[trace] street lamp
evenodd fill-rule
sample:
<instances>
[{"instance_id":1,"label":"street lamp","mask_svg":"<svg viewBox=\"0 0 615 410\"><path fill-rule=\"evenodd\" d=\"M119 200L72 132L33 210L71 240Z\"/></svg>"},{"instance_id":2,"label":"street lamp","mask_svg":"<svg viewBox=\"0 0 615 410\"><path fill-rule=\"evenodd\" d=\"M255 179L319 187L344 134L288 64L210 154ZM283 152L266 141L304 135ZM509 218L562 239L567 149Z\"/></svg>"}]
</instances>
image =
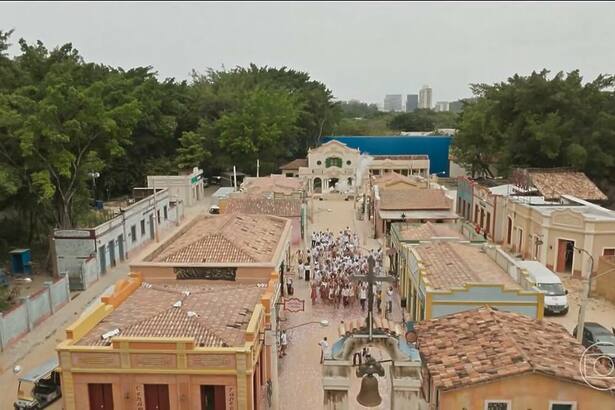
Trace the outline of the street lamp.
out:
<instances>
[{"instance_id":1,"label":"street lamp","mask_svg":"<svg viewBox=\"0 0 615 410\"><path fill-rule=\"evenodd\" d=\"M573 246L573 248L582 252L589 256L590 260L590 267L589 271L588 278L584 280L584 286L581 305L579 311L578 323L577 328L577 340L582 343L584 330L585 314L588 300L590 295L591 289L591 283L594 261L593 257L587 250Z\"/></svg>"},{"instance_id":2,"label":"street lamp","mask_svg":"<svg viewBox=\"0 0 615 410\"><path fill-rule=\"evenodd\" d=\"M284 330L289 330L304 326L311 324L320 324L321 327L326 327L329 325L329 321L325 319L318 321L313 321L307 322L293 326L283 329Z\"/></svg>"},{"instance_id":3,"label":"street lamp","mask_svg":"<svg viewBox=\"0 0 615 410\"><path fill-rule=\"evenodd\" d=\"M96 200L96 178L98 178L100 177L100 173L96 172L89 172L88 175L89 176L92 178L93 188L93 198L95 202Z\"/></svg>"}]
</instances>

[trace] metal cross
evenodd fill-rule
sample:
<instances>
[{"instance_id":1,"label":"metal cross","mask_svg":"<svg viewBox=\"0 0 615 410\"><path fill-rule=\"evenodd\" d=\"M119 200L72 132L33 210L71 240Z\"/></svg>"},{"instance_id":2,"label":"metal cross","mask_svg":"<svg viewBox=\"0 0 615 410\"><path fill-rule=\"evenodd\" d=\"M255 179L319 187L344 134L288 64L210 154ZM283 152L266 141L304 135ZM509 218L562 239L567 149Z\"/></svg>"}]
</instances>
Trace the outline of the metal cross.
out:
<instances>
[{"instance_id":1,"label":"metal cross","mask_svg":"<svg viewBox=\"0 0 615 410\"><path fill-rule=\"evenodd\" d=\"M388 276L382 276L376 275L374 271L375 261L374 257L370 254L367 260L368 264L368 271L367 275L353 275L352 279L356 281L366 281L368 284L368 312L367 323L369 331L369 339L371 342L373 331L373 302L374 298L373 287L376 281L385 282L393 282L396 280L392 277Z\"/></svg>"}]
</instances>

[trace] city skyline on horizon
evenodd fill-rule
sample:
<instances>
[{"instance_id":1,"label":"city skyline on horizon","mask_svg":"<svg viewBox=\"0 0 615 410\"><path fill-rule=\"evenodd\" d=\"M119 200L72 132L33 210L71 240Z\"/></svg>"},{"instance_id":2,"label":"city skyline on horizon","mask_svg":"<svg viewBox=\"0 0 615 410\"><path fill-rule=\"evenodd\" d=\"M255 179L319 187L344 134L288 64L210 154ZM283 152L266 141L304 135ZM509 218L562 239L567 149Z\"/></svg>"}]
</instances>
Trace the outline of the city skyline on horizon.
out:
<instances>
[{"instance_id":1,"label":"city skyline on horizon","mask_svg":"<svg viewBox=\"0 0 615 410\"><path fill-rule=\"evenodd\" d=\"M18 54L18 40L22 37L31 44L39 40L49 49L71 42L87 61L125 68L152 66L161 78L189 79L191 70L203 73L208 68L218 69L255 64L260 66L287 67L308 73L312 79L323 82L339 100L381 101L384 94L419 89L424 82L437 91L434 100L449 101L472 96L470 83L500 83L515 74L527 75L545 68L553 73L578 69L587 82L604 73L609 73L615 65L615 57L610 42L615 35L615 4L611 3L420 3L150 3L13 3L0 4L0 31L15 29L8 55ZM159 34L159 27L165 27L165 35Z\"/></svg>"}]
</instances>

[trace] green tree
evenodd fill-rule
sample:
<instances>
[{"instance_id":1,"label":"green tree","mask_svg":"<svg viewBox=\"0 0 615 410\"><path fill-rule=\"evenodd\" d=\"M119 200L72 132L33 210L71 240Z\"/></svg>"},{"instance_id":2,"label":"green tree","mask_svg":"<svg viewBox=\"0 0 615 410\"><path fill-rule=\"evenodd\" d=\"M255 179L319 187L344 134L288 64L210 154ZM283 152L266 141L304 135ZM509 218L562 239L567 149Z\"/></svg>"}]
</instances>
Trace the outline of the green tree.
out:
<instances>
[{"instance_id":1,"label":"green tree","mask_svg":"<svg viewBox=\"0 0 615 410\"><path fill-rule=\"evenodd\" d=\"M295 124L300 113L300 107L296 102L293 96L283 91L260 88L256 88L245 95L239 108L235 111L224 113L216 123L215 128L218 133L220 141L220 146L230 157L234 158L242 170L252 171L255 169L256 159L260 159L263 173L275 171L281 158L285 158L290 155L288 147L291 143Z\"/></svg>"},{"instance_id":2,"label":"green tree","mask_svg":"<svg viewBox=\"0 0 615 410\"><path fill-rule=\"evenodd\" d=\"M49 52L40 42L33 46L20 39L21 55L15 59L23 82L9 92L4 92L0 97L0 123L2 127L2 149L7 160L4 166L12 166L14 175L19 171L27 181L28 188L39 206L51 206L57 227L68 228L73 226L75 203L87 197L86 185L89 172L103 170L106 158L124 155L124 147L130 143L129 136L139 116L139 108L136 100L127 96L126 89L127 84L120 74L105 67L84 63L78 52L68 44Z\"/></svg>"},{"instance_id":3,"label":"green tree","mask_svg":"<svg viewBox=\"0 0 615 410\"><path fill-rule=\"evenodd\" d=\"M377 104L369 104L355 100L351 100L349 101L343 101L339 104L342 114L344 118L371 118L379 112Z\"/></svg>"},{"instance_id":4,"label":"green tree","mask_svg":"<svg viewBox=\"0 0 615 410\"><path fill-rule=\"evenodd\" d=\"M585 83L577 70L566 74L560 72L550 78L548 70L544 70L539 73L535 72L528 76L514 75L505 82L490 85L482 84L473 85L472 89L477 100L466 105L459 121L459 130L454 141L454 150L457 157L474 171L480 173L492 167L503 175L507 175L513 167L573 167L583 170L603 186L615 183L615 98L613 93L614 77L601 75L592 81Z\"/></svg>"}]
</instances>

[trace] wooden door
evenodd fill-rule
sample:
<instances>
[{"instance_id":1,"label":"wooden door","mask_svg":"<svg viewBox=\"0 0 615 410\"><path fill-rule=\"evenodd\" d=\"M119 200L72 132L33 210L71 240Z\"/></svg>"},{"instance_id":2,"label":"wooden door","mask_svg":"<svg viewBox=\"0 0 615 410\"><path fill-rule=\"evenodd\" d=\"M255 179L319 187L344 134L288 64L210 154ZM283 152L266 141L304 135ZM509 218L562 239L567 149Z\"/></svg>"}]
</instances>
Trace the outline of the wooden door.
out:
<instances>
[{"instance_id":1,"label":"wooden door","mask_svg":"<svg viewBox=\"0 0 615 410\"><path fill-rule=\"evenodd\" d=\"M510 218L508 218L507 239L507 243L510 244L511 244L512 236L512 219Z\"/></svg>"},{"instance_id":2,"label":"wooden door","mask_svg":"<svg viewBox=\"0 0 615 410\"><path fill-rule=\"evenodd\" d=\"M201 395L201 410L226 410L225 385L200 385Z\"/></svg>"},{"instance_id":3,"label":"wooden door","mask_svg":"<svg viewBox=\"0 0 615 410\"><path fill-rule=\"evenodd\" d=\"M559 239L558 243L557 264L556 269L557 272L564 272L566 269L566 257L567 243L568 241Z\"/></svg>"},{"instance_id":4,"label":"wooden door","mask_svg":"<svg viewBox=\"0 0 615 410\"><path fill-rule=\"evenodd\" d=\"M88 390L90 410L113 410L113 405L112 384L88 384Z\"/></svg>"},{"instance_id":5,"label":"wooden door","mask_svg":"<svg viewBox=\"0 0 615 410\"><path fill-rule=\"evenodd\" d=\"M167 384L144 384L145 408L147 410L170 410L169 391Z\"/></svg>"}]
</instances>

